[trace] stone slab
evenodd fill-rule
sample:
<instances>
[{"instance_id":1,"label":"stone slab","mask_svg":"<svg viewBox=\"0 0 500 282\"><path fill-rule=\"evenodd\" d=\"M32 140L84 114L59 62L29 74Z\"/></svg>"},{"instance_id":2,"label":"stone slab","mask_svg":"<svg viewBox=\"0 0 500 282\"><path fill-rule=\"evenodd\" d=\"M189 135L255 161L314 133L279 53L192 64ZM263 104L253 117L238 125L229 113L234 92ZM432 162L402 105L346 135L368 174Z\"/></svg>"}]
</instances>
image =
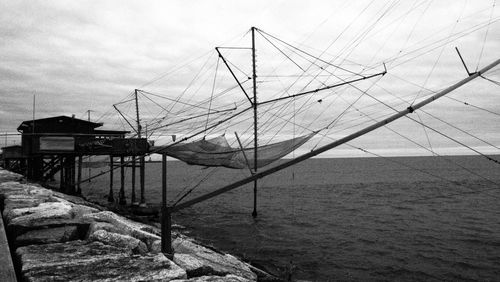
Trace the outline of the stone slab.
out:
<instances>
[{"instance_id":1,"label":"stone slab","mask_svg":"<svg viewBox=\"0 0 500 282\"><path fill-rule=\"evenodd\" d=\"M179 279L173 280L170 282L249 282L254 281L256 280L251 280L241 277L234 275L226 275L224 276L205 276L195 277L187 279Z\"/></svg>"},{"instance_id":2,"label":"stone slab","mask_svg":"<svg viewBox=\"0 0 500 282\"><path fill-rule=\"evenodd\" d=\"M13 181L20 181L23 177L22 175L15 173L9 171L4 169L0 169L0 182Z\"/></svg>"},{"instance_id":3,"label":"stone slab","mask_svg":"<svg viewBox=\"0 0 500 282\"><path fill-rule=\"evenodd\" d=\"M148 250L146 245L140 240L130 236L107 231L103 230L97 230L87 239L90 241L98 241L105 244L118 247L123 248L130 250L135 254L145 254Z\"/></svg>"},{"instance_id":4,"label":"stone slab","mask_svg":"<svg viewBox=\"0 0 500 282\"><path fill-rule=\"evenodd\" d=\"M190 240L182 237L177 237L172 244L175 253L174 256L174 262L186 270L189 276L213 275L217 275L221 276L230 274L250 280L257 280L257 275L250 270L249 266L232 255L219 253L198 244L197 244Z\"/></svg>"},{"instance_id":5,"label":"stone slab","mask_svg":"<svg viewBox=\"0 0 500 282\"><path fill-rule=\"evenodd\" d=\"M78 226L62 226L60 227L39 229L35 230L31 230L21 235L16 237L15 242L16 247L24 246L34 244L43 244L60 243L80 239L81 235L78 230Z\"/></svg>"},{"instance_id":6,"label":"stone slab","mask_svg":"<svg viewBox=\"0 0 500 282\"><path fill-rule=\"evenodd\" d=\"M22 277L27 281L149 281L153 280L168 281L175 279L183 279L187 277L185 271L161 254L153 255L131 255L129 250L103 244L99 242L86 243L82 241L72 241L72 242L41 245L34 245L18 248L17 253L22 264Z\"/></svg>"},{"instance_id":7,"label":"stone slab","mask_svg":"<svg viewBox=\"0 0 500 282\"><path fill-rule=\"evenodd\" d=\"M131 236L140 240L145 243L149 250L151 250L154 242L161 239L158 235L148 232L152 230L151 226L132 221L128 219L109 211L103 211L96 213L88 214L83 217L87 220L90 220L98 222L103 222L108 223L114 226L119 230L121 234Z\"/></svg>"}]
</instances>

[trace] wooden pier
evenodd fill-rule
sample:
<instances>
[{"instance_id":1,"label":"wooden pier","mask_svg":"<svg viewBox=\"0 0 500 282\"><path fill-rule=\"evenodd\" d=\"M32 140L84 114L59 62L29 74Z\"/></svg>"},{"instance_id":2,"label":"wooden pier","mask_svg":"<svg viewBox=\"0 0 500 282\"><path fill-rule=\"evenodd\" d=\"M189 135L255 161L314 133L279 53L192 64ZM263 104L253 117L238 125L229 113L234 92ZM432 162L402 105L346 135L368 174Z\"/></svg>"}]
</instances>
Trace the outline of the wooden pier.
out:
<instances>
[{"instance_id":1,"label":"wooden pier","mask_svg":"<svg viewBox=\"0 0 500 282\"><path fill-rule=\"evenodd\" d=\"M54 179L58 173L59 179L59 190L69 195L81 195L81 183L86 181L82 177L82 171L84 164L84 160L92 156L109 156L109 175L110 179L108 199L111 203L116 201L122 205L126 205L124 166L132 167L132 191L130 203L134 205L146 205L145 190L144 184L145 166L144 156L148 153L149 146L146 138L124 138L130 131L106 130L95 129L102 126L102 123L97 123L66 116L57 116L42 119L23 121L17 129L21 134L21 145L4 147L2 156L4 167L9 170L25 175L30 181L41 182L46 182ZM116 200L113 184L115 170L119 170L120 178L120 189ZM140 200L136 198L136 167L139 169ZM114 163L116 159L120 159L118 163Z\"/></svg>"}]
</instances>

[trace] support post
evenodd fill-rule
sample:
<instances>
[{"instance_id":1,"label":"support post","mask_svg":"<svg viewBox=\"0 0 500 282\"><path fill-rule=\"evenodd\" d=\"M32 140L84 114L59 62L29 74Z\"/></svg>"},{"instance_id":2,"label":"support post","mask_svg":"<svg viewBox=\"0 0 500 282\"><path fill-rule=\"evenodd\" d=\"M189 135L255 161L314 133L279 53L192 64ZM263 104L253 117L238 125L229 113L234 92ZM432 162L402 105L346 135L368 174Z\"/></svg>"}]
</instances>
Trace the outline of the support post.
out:
<instances>
[{"instance_id":1,"label":"support post","mask_svg":"<svg viewBox=\"0 0 500 282\"><path fill-rule=\"evenodd\" d=\"M68 161L68 157L64 157L63 166L62 168L64 172L64 184L62 192L65 193L67 193L69 184L69 171L67 165Z\"/></svg>"},{"instance_id":2,"label":"support post","mask_svg":"<svg viewBox=\"0 0 500 282\"><path fill-rule=\"evenodd\" d=\"M253 169L254 173L257 173L257 164L258 154L257 150L258 145L257 118L257 92L256 77L257 79L256 71L255 36L255 27L251 27L252 41L252 63L253 97L253 104L252 102L254 113L254 167ZM253 208L252 217L257 218L257 178L254 181L254 191Z\"/></svg>"},{"instance_id":3,"label":"support post","mask_svg":"<svg viewBox=\"0 0 500 282\"><path fill-rule=\"evenodd\" d=\"M64 170L64 158L61 154L60 156L60 186L60 190L61 192L64 191L64 185L65 187L64 179L65 181Z\"/></svg>"},{"instance_id":4,"label":"support post","mask_svg":"<svg viewBox=\"0 0 500 282\"><path fill-rule=\"evenodd\" d=\"M137 206L138 204L137 200L136 199L135 187L136 181L136 156L133 156L131 164L132 166L132 170L131 175L132 173L131 180L132 189L131 194L131 201L133 206Z\"/></svg>"},{"instance_id":5,"label":"support post","mask_svg":"<svg viewBox=\"0 0 500 282\"><path fill-rule=\"evenodd\" d=\"M141 156L140 159L140 196L141 198L140 203L140 207L146 207L145 190L145 160L144 156Z\"/></svg>"},{"instance_id":6,"label":"support post","mask_svg":"<svg viewBox=\"0 0 500 282\"><path fill-rule=\"evenodd\" d=\"M141 155L140 158L140 195L141 193L140 207L146 207L144 180L145 182L145 159L144 155ZM138 100L138 89L135 89L136 117L137 128L137 132L138 138L141 138L142 128L141 124L140 123L140 118Z\"/></svg>"},{"instance_id":7,"label":"support post","mask_svg":"<svg viewBox=\"0 0 500 282\"><path fill-rule=\"evenodd\" d=\"M126 203L125 191L124 188L125 184L124 160L124 155L120 156L120 185L119 200L119 204L121 205L125 205Z\"/></svg>"},{"instance_id":8,"label":"support post","mask_svg":"<svg viewBox=\"0 0 500 282\"><path fill-rule=\"evenodd\" d=\"M28 164L27 168L28 166L27 173L27 179L33 179L33 175L34 167L33 169L34 158L30 157L29 159L28 157Z\"/></svg>"},{"instance_id":9,"label":"support post","mask_svg":"<svg viewBox=\"0 0 500 282\"><path fill-rule=\"evenodd\" d=\"M82 193L81 188L82 170L82 160L83 156L81 155L79 155L78 158L78 164L77 181L77 192L76 190L77 195L81 195Z\"/></svg>"},{"instance_id":10,"label":"support post","mask_svg":"<svg viewBox=\"0 0 500 282\"><path fill-rule=\"evenodd\" d=\"M173 252L171 242L171 213L170 209L167 205L167 165L166 158L167 160L166 154L162 154L162 195L161 218L161 250L164 255L170 258L173 257Z\"/></svg>"},{"instance_id":11,"label":"support post","mask_svg":"<svg viewBox=\"0 0 500 282\"><path fill-rule=\"evenodd\" d=\"M108 202L112 203L113 201L114 203L113 190L113 180L114 162L113 157L114 156L110 155L110 181L109 185Z\"/></svg>"},{"instance_id":12,"label":"support post","mask_svg":"<svg viewBox=\"0 0 500 282\"><path fill-rule=\"evenodd\" d=\"M73 156L72 156L68 158L68 168L70 172L69 177L69 183L70 181L69 188L69 193L67 194L73 195L77 194L76 193L75 179L76 169L75 157Z\"/></svg>"}]
</instances>

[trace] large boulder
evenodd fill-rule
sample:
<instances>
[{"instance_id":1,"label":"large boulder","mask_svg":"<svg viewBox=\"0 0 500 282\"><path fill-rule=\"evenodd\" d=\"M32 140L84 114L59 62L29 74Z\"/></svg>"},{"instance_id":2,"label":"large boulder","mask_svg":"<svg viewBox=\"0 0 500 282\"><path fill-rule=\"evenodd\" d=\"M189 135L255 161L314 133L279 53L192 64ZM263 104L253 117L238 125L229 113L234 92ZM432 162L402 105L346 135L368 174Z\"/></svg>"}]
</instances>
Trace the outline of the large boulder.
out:
<instances>
[{"instance_id":1,"label":"large boulder","mask_svg":"<svg viewBox=\"0 0 500 282\"><path fill-rule=\"evenodd\" d=\"M106 256L115 257L118 255L125 256L129 256L133 253L129 250L108 245L98 242L87 242L79 240L69 242L40 245L33 245L17 248L16 253L22 265L22 270L23 272L53 264L61 264L65 262L72 261L84 262L93 259L93 257L102 257Z\"/></svg>"},{"instance_id":2,"label":"large boulder","mask_svg":"<svg viewBox=\"0 0 500 282\"><path fill-rule=\"evenodd\" d=\"M173 280L170 282L249 282L254 281L256 280L251 280L241 277L234 275L226 275L224 276L205 276L195 277L187 279L179 279Z\"/></svg>"},{"instance_id":3,"label":"large boulder","mask_svg":"<svg viewBox=\"0 0 500 282\"><path fill-rule=\"evenodd\" d=\"M251 270L249 266L232 255L219 253L193 242L192 240L179 236L174 241L172 244L174 251L174 262L186 270L189 276L214 275L222 276L230 274L250 280L257 280L257 275L253 272Z\"/></svg>"},{"instance_id":4,"label":"large boulder","mask_svg":"<svg viewBox=\"0 0 500 282\"><path fill-rule=\"evenodd\" d=\"M1 169L0 167L0 182L13 181L20 181L23 177L22 175L8 171L9 170Z\"/></svg>"},{"instance_id":5,"label":"large boulder","mask_svg":"<svg viewBox=\"0 0 500 282\"><path fill-rule=\"evenodd\" d=\"M21 208L35 207L42 203L47 202L58 202L58 199L51 197L36 197L32 195L24 194L10 194L5 197L3 204L4 204L4 208L3 213L7 213L11 210Z\"/></svg>"},{"instance_id":6,"label":"large boulder","mask_svg":"<svg viewBox=\"0 0 500 282\"><path fill-rule=\"evenodd\" d=\"M16 249L22 265L22 275L25 280L30 281L142 281L160 280L167 281L186 278L186 272L161 254L140 256L131 254L127 249L106 245L99 242L85 243L81 241L73 241L67 243L40 245L33 245Z\"/></svg>"},{"instance_id":7,"label":"large boulder","mask_svg":"<svg viewBox=\"0 0 500 282\"><path fill-rule=\"evenodd\" d=\"M0 183L0 201L4 200L8 195L13 194L17 195L21 194L28 195L29 191L29 187L28 185L17 182L12 181L10 182L4 182Z\"/></svg>"},{"instance_id":8,"label":"large boulder","mask_svg":"<svg viewBox=\"0 0 500 282\"><path fill-rule=\"evenodd\" d=\"M0 195L19 194L23 194L37 196L49 196L53 194L51 190L44 188L37 184L27 183L23 183L15 181L11 181L9 182L4 182L0 183Z\"/></svg>"},{"instance_id":9,"label":"large boulder","mask_svg":"<svg viewBox=\"0 0 500 282\"><path fill-rule=\"evenodd\" d=\"M77 226L64 226L60 227L41 229L31 230L21 235L16 237L15 242L16 247L23 246L34 244L41 244L60 243L74 240L81 239L81 234L79 231Z\"/></svg>"},{"instance_id":10,"label":"large boulder","mask_svg":"<svg viewBox=\"0 0 500 282\"><path fill-rule=\"evenodd\" d=\"M72 217L70 212L72 208L71 205L65 203L59 202L44 202L34 207L30 207L13 209L9 210L4 216L6 221L8 225L30 226L41 225L47 225L47 223L57 220L58 221L66 219L71 219Z\"/></svg>"},{"instance_id":11,"label":"large boulder","mask_svg":"<svg viewBox=\"0 0 500 282\"><path fill-rule=\"evenodd\" d=\"M119 234L123 234L122 230L110 223L104 222L92 221L89 226L88 232L86 236L86 238L88 238L95 232L99 230L104 230L108 232L118 233Z\"/></svg>"},{"instance_id":12,"label":"large boulder","mask_svg":"<svg viewBox=\"0 0 500 282\"><path fill-rule=\"evenodd\" d=\"M49 190L53 192L53 196L71 203L73 204L90 207L95 209L96 211L100 211L104 210L101 206L92 203L79 196L69 195L60 192Z\"/></svg>"},{"instance_id":13,"label":"large boulder","mask_svg":"<svg viewBox=\"0 0 500 282\"><path fill-rule=\"evenodd\" d=\"M145 254L148 250L146 245L140 240L127 235L117 234L119 233L108 232L104 230L97 230L87 239L90 241L98 241L108 245L114 246L130 250L136 254Z\"/></svg>"},{"instance_id":14,"label":"large boulder","mask_svg":"<svg viewBox=\"0 0 500 282\"><path fill-rule=\"evenodd\" d=\"M10 182L0 184L0 193L3 193L3 200L4 208L3 213L9 230L14 236L18 236L28 231L39 229L50 229L69 225L88 226L88 222L82 217L86 214L98 212L98 209L84 205L76 204L58 196L56 193L37 185ZM50 241L47 236L53 231L37 231L30 233L36 237L34 241L41 240L40 242L63 242L69 238L74 238L74 236L68 236L61 234L60 229L55 229L54 232L56 239ZM25 235L21 240L22 244L26 244L29 237ZM81 227L79 230L83 232Z\"/></svg>"},{"instance_id":15,"label":"large boulder","mask_svg":"<svg viewBox=\"0 0 500 282\"><path fill-rule=\"evenodd\" d=\"M150 251L154 242L161 239L159 236L147 231L151 230L151 226L135 222L127 219L112 212L108 211L103 211L96 213L88 214L84 216L85 219L94 221L99 222L103 222L108 223L114 226L118 230L120 234L127 235L138 239L145 243Z\"/></svg>"}]
</instances>

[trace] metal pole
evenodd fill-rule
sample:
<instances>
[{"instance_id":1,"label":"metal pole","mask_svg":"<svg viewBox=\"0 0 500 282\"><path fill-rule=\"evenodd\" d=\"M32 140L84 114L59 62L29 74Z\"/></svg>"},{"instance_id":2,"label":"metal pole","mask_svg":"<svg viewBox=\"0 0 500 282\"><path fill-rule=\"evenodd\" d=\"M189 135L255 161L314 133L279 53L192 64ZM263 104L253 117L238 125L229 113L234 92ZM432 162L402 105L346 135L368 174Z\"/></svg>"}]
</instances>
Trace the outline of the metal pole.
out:
<instances>
[{"instance_id":1,"label":"metal pole","mask_svg":"<svg viewBox=\"0 0 500 282\"><path fill-rule=\"evenodd\" d=\"M108 202L114 202L113 191L113 180L114 162L113 157L114 156L110 155L110 180L109 187Z\"/></svg>"},{"instance_id":2,"label":"metal pole","mask_svg":"<svg viewBox=\"0 0 500 282\"><path fill-rule=\"evenodd\" d=\"M140 117L139 113L138 98L138 89L135 89L135 94L136 112L136 116L137 130L138 138L141 138L141 130Z\"/></svg>"},{"instance_id":3,"label":"metal pole","mask_svg":"<svg viewBox=\"0 0 500 282\"><path fill-rule=\"evenodd\" d=\"M235 80L244 94L246 96L250 103L252 103L252 101L246 92L244 88L236 76L233 71L230 67L228 63L227 63L225 59L220 52L218 47L215 48L219 56L219 58L221 58L224 64L225 64L232 76Z\"/></svg>"},{"instance_id":4,"label":"metal pole","mask_svg":"<svg viewBox=\"0 0 500 282\"><path fill-rule=\"evenodd\" d=\"M166 154L162 154L162 195L161 218L161 249L162 253L169 257L173 256L173 252L171 242L171 213L169 208L167 205L167 158Z\"/></svg>"},{"instance_id":5,"label":"metal pole","mask_svg":"<svg viewBox=\"0 0 500 282\"><path fill-rule=\"evenodd\" d=\"M132 163L132 178L131 180L132 184L132 188L131 197L132 205L138 205L137 201L136 200L135 186L136 182L136 156L134 156L133 155L131 165Z\"/></svg>"},{"instance_id":6,"label":"metal pole","mask_svg":"<svg viewBox=\"0 0 500 282\"><path fill-rule=\"evenodd\" d=\"M252 75L253 81L253 99L254 121L254 173L257 173L258 145L257 118L257 94L256 77L257 79L256 71L256 67L255 44L255 27L251 27L252 41L252 67L253 71ZM253 210L252 215L254 218L257 217L257 178L254 181L254 189Z\"/></svg>"}]
</instances>

